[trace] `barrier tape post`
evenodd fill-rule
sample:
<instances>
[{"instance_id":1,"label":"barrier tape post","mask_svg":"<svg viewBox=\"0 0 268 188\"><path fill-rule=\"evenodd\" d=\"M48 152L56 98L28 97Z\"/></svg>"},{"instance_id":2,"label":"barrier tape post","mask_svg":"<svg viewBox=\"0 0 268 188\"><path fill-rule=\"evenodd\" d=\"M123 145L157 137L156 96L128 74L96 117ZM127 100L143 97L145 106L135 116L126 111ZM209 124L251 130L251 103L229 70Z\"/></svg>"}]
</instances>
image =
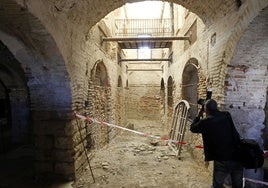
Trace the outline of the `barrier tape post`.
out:
<instances>
[{"instance_id":1,"label":"barrier tape post","mask_svg":"<svg viewBox=\"0 0 268 188\"><path fill-rule=\"evenodd\" d=\"M77 118L76 113L74 113L76 121L78 127L79 135L80 133L80 138L82 142L83 147L87 160L87 161L89 165L90 170L93 180L94 184L95 183L95 179L93 173L90 163L90 161L87 153L86 148L84 144L84 142L82 136L81 131Z\"/></svg>"}]
</instances>

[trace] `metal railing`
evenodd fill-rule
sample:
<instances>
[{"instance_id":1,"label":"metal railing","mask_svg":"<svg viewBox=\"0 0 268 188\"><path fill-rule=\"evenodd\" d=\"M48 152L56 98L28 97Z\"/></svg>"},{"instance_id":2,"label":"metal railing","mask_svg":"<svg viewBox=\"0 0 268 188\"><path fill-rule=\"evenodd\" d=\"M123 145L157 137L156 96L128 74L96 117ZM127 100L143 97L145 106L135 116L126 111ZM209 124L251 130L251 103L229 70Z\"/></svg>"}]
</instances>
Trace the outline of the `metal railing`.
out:
<instances>
[{"instance_id":1,"label":"metal railing","mask_svg":"<svg viewBox=\"0 0 268 188\"><path fill-rule=\"evenodd\" d=\"M170 139L178 141L178 143L184 142L184 137L187 123L188 119L188 115L190 107L189 103L185 100L181 100L176 106L174 111L173 113L173 117L170 134ZM169 143L170 147L177 153L177 156L180 160L181 158L182 144L179 144Z\"/></svg>"},{"instance_id":2,"label":"metal railing","mask_svg":"<svg viewBox=\"0 0 268 188\"><path fill-rule=\"evenodd\" d=\"M173 28L172 19L117 19L115 20L116 32L115 31L116 36L136 36L140 35L161 36L172 36L173 34Z\"/></svg>"}]
</instances>

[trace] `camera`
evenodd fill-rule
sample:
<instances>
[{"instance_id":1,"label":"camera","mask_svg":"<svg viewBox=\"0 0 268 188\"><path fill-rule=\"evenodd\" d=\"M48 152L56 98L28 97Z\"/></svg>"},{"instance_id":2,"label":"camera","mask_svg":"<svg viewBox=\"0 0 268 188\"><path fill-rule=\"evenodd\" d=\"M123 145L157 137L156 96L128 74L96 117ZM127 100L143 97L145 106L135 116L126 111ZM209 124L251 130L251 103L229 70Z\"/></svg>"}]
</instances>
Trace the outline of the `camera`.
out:
<instances>
[{"instance_id":1,"label":"camera","mask_svg":"<svg viewBox=\"0 0 268 188\"><path fill-rule=\"evenodd\" d=\"M211 99L212 95L212 88L211 88L207 90L206 99L200 99L197 101L197 105L198 104L202 106L198 114L199 117L202 117L203 115L204 110L205 112L204 106L206 101L210 99Z\"/></svg>"},{"instance_id":2,"label":"camera","mask_svg":"<svg viewBox=\"0 0 268 188\"><path fill-rule=\"evenodd\" d=\"M204 99L200 99L197 101L197 105L198 104L202 106L204 105L206 100Z\"/></svg>"}]
</instances>

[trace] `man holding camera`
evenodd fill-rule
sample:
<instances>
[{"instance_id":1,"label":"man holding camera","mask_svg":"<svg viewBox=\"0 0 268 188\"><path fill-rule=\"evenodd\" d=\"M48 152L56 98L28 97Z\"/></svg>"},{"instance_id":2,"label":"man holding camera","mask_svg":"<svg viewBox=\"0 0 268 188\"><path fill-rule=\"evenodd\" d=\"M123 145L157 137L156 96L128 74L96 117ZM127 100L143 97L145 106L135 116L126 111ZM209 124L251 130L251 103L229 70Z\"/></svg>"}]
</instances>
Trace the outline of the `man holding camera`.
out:
<instances>
[{"instance_id":1,"label":"man holding camera","mask_svg":"<svg viewBox=\"0 0 268 188\"><path fill-rule=\"evenodd\" d=\"M243 170L241 163L236 160L236 155L235 155L237 139L238 139L237 135L234 135L234 132L232 128L232 120L231 116L229 112L223 112L218 110L217 103L214 99L208 99L204 105L204 109L202 108L193 122L190 127L191 132L196 133L201 133L203 141L204 149L205 161L214 161L213 174L213 188L224 188L225 179L229 177L231 178L231 182L232 188L242 188ZM206 113L206 117L202 119L204 111Z\"/></svg>"}]
</instances>

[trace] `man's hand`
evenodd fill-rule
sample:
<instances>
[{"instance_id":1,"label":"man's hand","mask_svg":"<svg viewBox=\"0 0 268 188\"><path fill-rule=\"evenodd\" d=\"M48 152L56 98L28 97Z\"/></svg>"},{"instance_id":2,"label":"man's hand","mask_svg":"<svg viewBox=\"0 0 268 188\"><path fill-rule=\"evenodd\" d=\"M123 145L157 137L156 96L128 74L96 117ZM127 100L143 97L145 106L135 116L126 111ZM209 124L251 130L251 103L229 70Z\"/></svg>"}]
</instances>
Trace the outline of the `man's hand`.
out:
<instances>
[{"instance_id":1,"label":"man's hand","mask_svg":"<svg viewBox=\"0 0 268 188\"><path fill-rule=\"evenodd\" d=\"M201 116L203 119L203 115L204 111L205 110L201 109L198 114L199 119Z\"/></svg>"}]
</instances>

